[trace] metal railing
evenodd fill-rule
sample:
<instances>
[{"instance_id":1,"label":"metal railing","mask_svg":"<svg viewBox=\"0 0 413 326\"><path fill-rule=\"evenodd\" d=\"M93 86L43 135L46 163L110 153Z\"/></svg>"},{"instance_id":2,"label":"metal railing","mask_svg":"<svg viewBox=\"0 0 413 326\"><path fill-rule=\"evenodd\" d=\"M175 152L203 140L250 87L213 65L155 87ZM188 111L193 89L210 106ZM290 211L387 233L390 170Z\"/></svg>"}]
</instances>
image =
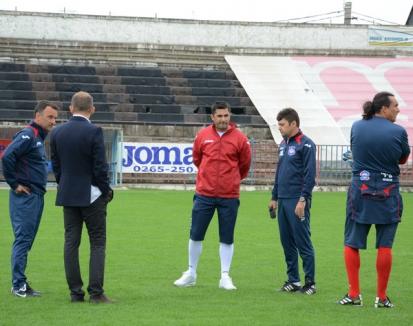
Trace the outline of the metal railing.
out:
<instances>
[{"instance_id":1,"label":"metal railing","mask_svg":"<svg viewBox=\"0 0 413 326\"><path fill-rule=\"evenodd\" d=\"M319 186L347 186L351 178L351 168L348 162L343 161L342 157L344 152L349 150L349 145L318 145L316 157L317 165L316 184ZM248 176L243 182L243 184L250 185L258 185L269 186L273 185L274 181L275 170L278 162L278 147L273 140L264 140L250 139L252 155L251 168ZM132 173L123 175L123 183L148 183L181 184L195 184L196 174L168 174L146 173ZM413 186L413 177L412 156L407 164L400 166L401 170L400 181L402 186ZM150 142L168 142L168 140L152 138ZM191 142L191 139L175 140L177 142Z\"/></svg>"},{"instance_id":2,"label":"metal railing","mask_svg":"<svg viewBox=\"0 0 413 326\"><path fill-rule=\"evenodd\" d=\"M104 130L105 140L105 145L109 164L112 184L148 184L152 183L161 184L195 184L196 174L188 174L170 173L166 174L148 173L120 173L118 168L122 163L121 147L122 135L122 131L118 129L114 130ZM343 153L349 150L349 146L345 145L317 145L317 165L316 184L319 186L344 186L348 185L351 177L351 168L349 164L342 160ZM278 160L278 147L273 140L266 140L250 139L252 154L252 160L249 175L243 182L243 184L250 185L257 185L272 186L274 182L274 175ZM400 182L402 186L413 186L413 167L412 156L410 156L408 162L401 166ZM182 138L180 139L174 138L172 139L151 137L147 137L144 141L148 142L169 143L191 143L193 139ZM0 138L9 139L20 128L0 128ZM127 137L126 141L131 141L142 142L141 137ZM4 181L1 165L0 160L0 180ZM49 173L49 181L54 181L53 173ZM48 141L46 143L46 149L49 153ZM411 150L413 153L413 146Z\"/></svg>"}]
</instances>

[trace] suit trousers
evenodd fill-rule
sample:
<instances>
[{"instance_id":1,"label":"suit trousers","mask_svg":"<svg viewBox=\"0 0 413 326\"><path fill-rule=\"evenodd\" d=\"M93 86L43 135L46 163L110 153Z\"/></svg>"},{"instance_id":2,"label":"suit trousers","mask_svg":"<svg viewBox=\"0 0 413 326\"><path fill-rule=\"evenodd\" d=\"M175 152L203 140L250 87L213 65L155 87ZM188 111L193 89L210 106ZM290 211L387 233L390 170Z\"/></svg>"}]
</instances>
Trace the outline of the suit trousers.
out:
<instances>
[{"instance_id":1,"label":"suit trousers","mask_svg":"<svg viewBox=\"0 0 413 326\"><path fill-rule=\"evenodd\" d=\"M101 196L89 206L85 207L70 207L66 206L63 208L64 212L65 241L64 248L64 259L66 278L72 296L84 296L85 292L82 289L83 283L80 270L79 259L79 248L81 241L83 222L85 223L88 232L90 245L89 274L89 284L87 288L89 295L94 296L99 295L103 293L106 240L106 211L107 203Z\"/></svg>"}]
</instances>

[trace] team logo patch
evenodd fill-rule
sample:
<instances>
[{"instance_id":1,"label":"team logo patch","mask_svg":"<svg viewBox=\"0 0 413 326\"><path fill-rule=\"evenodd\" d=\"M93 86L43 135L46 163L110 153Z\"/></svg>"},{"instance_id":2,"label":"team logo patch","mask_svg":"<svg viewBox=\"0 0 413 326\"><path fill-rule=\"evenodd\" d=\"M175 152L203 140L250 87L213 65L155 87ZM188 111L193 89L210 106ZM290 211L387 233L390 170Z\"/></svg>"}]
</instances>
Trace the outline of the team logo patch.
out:
<instances>
[{"instance_id":1,"label":"team logo patch","mask_svg":"<svg viewBox=\"0 0 413 326\"><path fill-rule=\"evenodd\" d=\"M296 151L295 146L289 146L288 151L288 155L291 156L295 155Z\"/></svg>"},{"instance_id":2,"label":"team logo patch","mask_svg":"<svg viewBox=\"0 0 413 326\"><path fill-rule=\"evenodd\" d=\"M386 182L393 182L393 178L392 174L381 172L382 178L383 176L382 180Z\"/></svg>"},{"instance_id":3,"label":"team logo patch","mask_svg":"<svg viewBox=\"0 0 413 326\"><path fill-rule=\"evenodd\" d=\"M368 171L364 170L360 172L360 180L362 181L366 181L370 179L370 173Z\"/></svg>"}]
</instances>

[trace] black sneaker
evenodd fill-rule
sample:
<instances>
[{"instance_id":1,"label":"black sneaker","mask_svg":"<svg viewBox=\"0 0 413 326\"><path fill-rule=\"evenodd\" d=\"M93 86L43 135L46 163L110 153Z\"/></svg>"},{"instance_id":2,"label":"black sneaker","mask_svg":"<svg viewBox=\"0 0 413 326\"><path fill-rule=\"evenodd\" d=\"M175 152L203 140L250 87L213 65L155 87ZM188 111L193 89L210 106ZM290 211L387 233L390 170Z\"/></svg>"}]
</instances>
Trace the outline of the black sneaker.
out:
<instances>
[{"instance_id":1,"label":"black sneaker","mask_svg":"<svg viewBox=\"0 0 413 326\"><path fill-rule=\"evenodd\" d=\"M296 292L301 290L301 286L297 285L293 284L295 283L290 282L286 281L282 287L281 287L279 291L284 292Z\"/></svg>"},{"instance_id":2,"label":"black sneaker","mask_svg":"<svg viewBox=\"0 0 413 326\"><path fill-rule=\"evenodd\" d=\"M18 289L16 289L12 287L11 289L11 293L15 296L23 298L30 297L37 297L41 296L40 292L36 291L35 290L31 288L29 284L25 283L23 286Z\"/></svg>"},{"instance_id":3,"label":"black sneaker","mask_svg":"<svg viewBox=\"0 0 413 326\"><path fill-rule=\"evenodd\" d=\"M381 300L379 297L376 297L374 305L375 308L394 308L394 304L392 304L388 296L385 300Z\"/></svg>"},{"instance_id":4,"label":"black sneaker","mask_svg":"<svg viewBox=\"0 0 413 326\"><path fill-rule=\"evenodd\" d=\"M41 296L41 292L37 291L32 288L31 287L27 282L26 285L26 292L27 296L34 297L39 297Z\"/></svg>"},{"instance_id":5,"label":"black sneaker","mask_svg":"<svg viewBox=\"0 0 413 326\"><path fill-rule=\"evenodd\" d=\"M21 288L17 289L16 290L13 286L11 289L11 292L14 296L24 298L26 298L27 294L26 293L26 284L24 284Z\"/></svg>"},{"instance_id":6,"label":"black sneaker","mask_svg":"<svg viewBox=\"0 0 413 326\"><path fill-rule=\"evenodd\" d=\"M304 286L300 289L301 293L309 295L312 295L316 293L316 289L315 284L314 282L306 282Z\"/></svg>"},{"instance_id":7,"label":"black sneaker","mask_svg":"<svg viewBox=\"0 0 413 326\"><path fill-rule=\"evenodd\" d=\"M362 298L361 294L354 298L350 297L347 293L341 300L337 301L337 304L344 305L362 306L363 306Z\"/></svg>"}]
</instances>

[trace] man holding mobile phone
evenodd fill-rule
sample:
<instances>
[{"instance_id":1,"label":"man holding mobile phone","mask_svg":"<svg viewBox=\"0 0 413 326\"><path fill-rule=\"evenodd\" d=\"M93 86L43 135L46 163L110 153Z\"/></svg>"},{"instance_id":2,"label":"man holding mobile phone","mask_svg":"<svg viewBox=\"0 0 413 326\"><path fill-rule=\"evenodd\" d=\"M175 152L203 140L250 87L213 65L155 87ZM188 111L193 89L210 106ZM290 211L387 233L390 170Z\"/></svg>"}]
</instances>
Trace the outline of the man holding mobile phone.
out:
<instances>
[{"instance_id":1,"label":"man holding mobile phone","mask_svg":"<svg viewBox=\"0 0 413 326\"><path fill-rule=\"evenodd\" d=\"M312 191L315 184L316 166L316 147L312 140L303 134L299 128L300 122L298 114L294 109L287 108L280 111L277 116L279 131L284 138L279 147L279 160L276 172L274 187L272 193L272 198L269 204L270 212L278 209L278 221L281 241L284 251L288 279L279 291L287 292L300 292L310 295L316 293L314 251L311 239L310 224L310 212ZM305 285L301 286L298 268L298 253L302 259L305 276Z\"/></svg>"}]
</instances>

